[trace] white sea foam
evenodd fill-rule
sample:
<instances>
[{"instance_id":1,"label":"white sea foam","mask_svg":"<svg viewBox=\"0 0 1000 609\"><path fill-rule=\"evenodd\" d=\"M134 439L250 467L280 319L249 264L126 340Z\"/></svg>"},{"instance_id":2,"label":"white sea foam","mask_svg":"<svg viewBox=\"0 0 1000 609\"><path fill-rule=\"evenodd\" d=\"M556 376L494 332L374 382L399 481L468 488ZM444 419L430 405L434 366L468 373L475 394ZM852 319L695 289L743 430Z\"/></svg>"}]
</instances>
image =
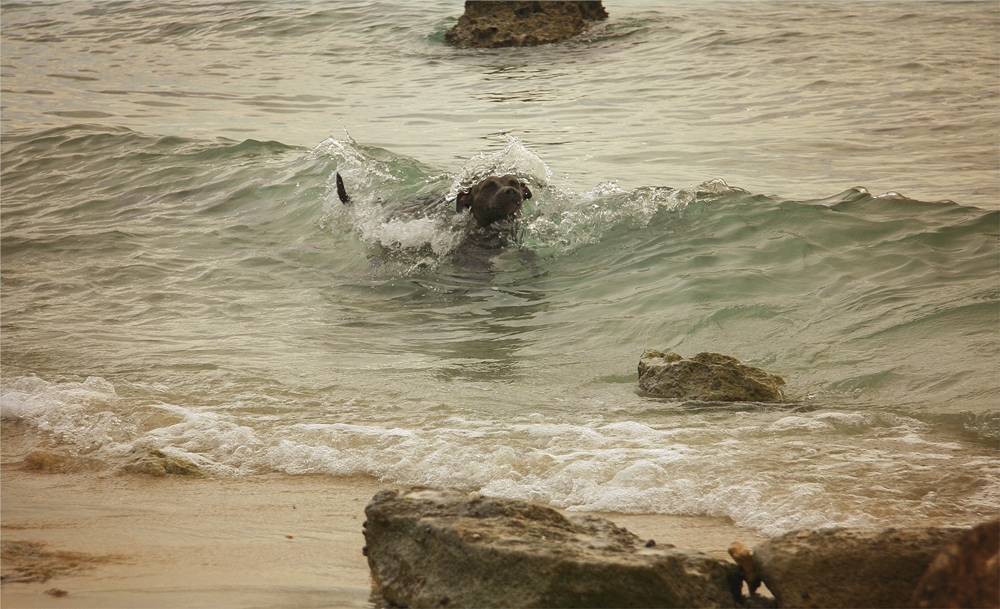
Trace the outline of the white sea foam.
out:
<instances>
[{"instance_id":1,"label":"white sea foam","mask_svg":"<svg viewBox=\"0 0 1000 609\"><path fill-rule=\"evenodd\" d=\"M83 382L51 383L35 377L20 377L4 383L0 391L0 414L4 417L45 421L50 415L59 416L70 410L79 411L89 407L108 407L117 401L118 397L113 385L100 377L89 377Z\"/></svg>"},{"instance_id":2,"label":"white sea foam","mask_svg":"<svg viewBox=\"0 0 1000 609\"><path fill-rule=\"evenodd\" d=\"M443 256L453 249L462 236L443 222L425 217L413 219L392 219L384 222L381 218L360 224L363 239L371 243L378 243L387 248L417 250L426 245L438 256Z\"/></svg>"},{"instance_id":3,"label":"white sea foam","mask_svg":"<svg viewBox=\"0 0 1000 609\"><path fill-rule=\"evenodd\" d=\"M51 383L35 377L20 377L4 382L0 392L0 416L6 419L15 419L35 426L39 429L50 433L82 452L91 452L126 439L135 434L135 427L121 417L119 399L113 385L101 377L89 377L83 382Z\"/></svg>"},{"instance_id":4,"label":"white sea foam","mask_svg":"<svg viewBox=\"0 0 1000 609\"><path fill-rule=\"evenodd\" d=\"M900 519L902 514L934 516L946 509L982 510L1000 494L995 461L969 458L956 443L930 441L921 434L921 423L894 414L819 412L790 415L772 414L770 423L742 429L716 430L693 418L693 427L664 426L632 420L565 423L537 414L507 420L449 416L429 426L380 423L376 421L282 423L280 419L248 417L228 408L205 410L193 405L134 403L119 397L112 383L93 377L83 382L53 383L32 376L4 381L0 404L4 419L15 419L51 433L77 451L118 464L137 449L155 449L189 459L214 476L246 475L271 471L293 474L368 475L395 483L452 486L493 495L543 502L573 511L707 515L731 518L737 524L770 535L796 528L838 525L866 526ZM974 493L959 494L935 475L944 459L950 470L979 471L987 482ZM937 492L915 499L907 489L923 477Z\"/></svg>"}]
</instances>

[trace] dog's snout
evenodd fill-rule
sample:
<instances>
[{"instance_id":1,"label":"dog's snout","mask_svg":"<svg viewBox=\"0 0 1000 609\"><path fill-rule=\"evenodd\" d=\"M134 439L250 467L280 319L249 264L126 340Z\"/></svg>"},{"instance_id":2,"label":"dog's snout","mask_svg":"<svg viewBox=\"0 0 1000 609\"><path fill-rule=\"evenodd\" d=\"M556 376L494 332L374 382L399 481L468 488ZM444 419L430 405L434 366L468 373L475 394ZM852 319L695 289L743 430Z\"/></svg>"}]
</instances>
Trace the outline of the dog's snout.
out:
<instances>
[{"instance_id":1,"label":"dog's snout","mask_svg":"<svg viewBox=\"0 0 1000 609\"><path fill-rule=\"evenodd\" d=\"M502 190L502 194L506 197L511 196L519 198L521 197L521 193L520 189L515 187L507 186Z\"/></svg>"},{"instance_id":2,"label":"dog's snout","mask_svg":"<svg viewBox=\"0 0 1000 609\"><path fill-rule=\"evenodd\" d=\"M513 175L507 175L500 177L492 176L484 179L470 189L459 193L456 199L456 211L460 212L466 208L471 208L473 215L480 226L487 226L494 222L510 218L517 214L521 209L523 201L531 197L531 193L524 184Z\"/></svg>"}]
</instances>

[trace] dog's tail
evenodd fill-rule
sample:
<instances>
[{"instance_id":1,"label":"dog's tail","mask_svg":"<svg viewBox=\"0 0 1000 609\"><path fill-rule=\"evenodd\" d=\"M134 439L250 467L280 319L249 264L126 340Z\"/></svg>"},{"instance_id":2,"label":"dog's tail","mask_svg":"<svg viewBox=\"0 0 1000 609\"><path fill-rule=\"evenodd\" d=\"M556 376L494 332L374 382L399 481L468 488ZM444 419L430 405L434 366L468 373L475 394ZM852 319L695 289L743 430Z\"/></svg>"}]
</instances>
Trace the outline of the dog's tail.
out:
<instances>
[{"instance_id":1,"label":"dog's tail","mask_svg":"<svg viewBox=\"0 0 1000 609\"><path fill-rule=\"evenodd\" d=\"M336 174L336 183L337 193L340 200L343 204L349 204L351 201L349 196L346 191L343 181L338 171Z\"/></svg>"}]
</instances>

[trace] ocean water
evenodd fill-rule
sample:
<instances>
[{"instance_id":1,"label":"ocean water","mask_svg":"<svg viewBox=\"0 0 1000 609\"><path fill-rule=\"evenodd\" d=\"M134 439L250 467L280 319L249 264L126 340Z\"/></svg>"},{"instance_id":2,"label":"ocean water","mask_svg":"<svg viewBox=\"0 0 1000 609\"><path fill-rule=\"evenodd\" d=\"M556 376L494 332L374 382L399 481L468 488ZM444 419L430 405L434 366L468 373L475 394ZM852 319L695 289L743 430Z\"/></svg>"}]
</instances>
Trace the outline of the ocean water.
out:
<instances>
[{"instance_id":1,"label":"ocean water","mask_svg":"<svg viewBox=\"0 0 1000 609\"><path fill-rule=\"evenodd\" d=\"M531 49L455 50L442 41L463 8L461 2L86 2L4 3L2 11L2 132L0 413L4 425L112 470L143 448L186 457L219 478L274 473L367 476L398 484L446 485L576 510L719 516L768 536L802 527L977 522L1000 509L1000 4L993 2L609 2L610 18L576 40ZM785 377L787 400L779 404L678 402L638 394L635 367L646 348L722 352ZM511 246L470 258L461 243L475 227L452 206L457 191L487 172L515 172L533 188ZM340 204L332 178L341 172L355 204ZM398 211L417 198L433 201L415 214Z\"/></svg>"}]
</instances>

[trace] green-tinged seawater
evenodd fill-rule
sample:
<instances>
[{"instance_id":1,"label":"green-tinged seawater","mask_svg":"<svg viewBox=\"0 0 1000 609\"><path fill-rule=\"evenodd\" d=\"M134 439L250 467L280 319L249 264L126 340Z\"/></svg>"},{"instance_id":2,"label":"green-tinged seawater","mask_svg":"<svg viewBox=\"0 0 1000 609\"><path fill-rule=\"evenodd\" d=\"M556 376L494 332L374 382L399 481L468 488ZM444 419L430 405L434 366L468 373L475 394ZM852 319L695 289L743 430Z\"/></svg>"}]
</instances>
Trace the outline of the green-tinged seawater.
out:
<instances>
[{"instance_id":1,"label":"green-tinged seawater","mask_svg":"<svg viewBox=\"0 0 1000 609\"><path fill-rule=\"evenodd\" d=\"M723 516L768 535L806 526L976 522L1000 507L1000 76L1000 8L994 3L605 3L613 17L582 39L536 49L458 51L443 45L443 32L461 11L461 3L226 3L58 3L3 6L2 223L2 421L41 428L65 449L117 466L137 447L187 457L219 477L270 472L367 475L402 484L450 485L577 510ZM646 348L722 352L785 377L787 400L781 404L710 404L656 399L636 393L636 364ZM511 247L469 260L462 243L473 228L452 204L458 189L488 171L518 173L533 189ZM333 187L340 171L354 204L342 206ZM432 200L414 213L408 201Z\"/></svg>"}]
</instances>

